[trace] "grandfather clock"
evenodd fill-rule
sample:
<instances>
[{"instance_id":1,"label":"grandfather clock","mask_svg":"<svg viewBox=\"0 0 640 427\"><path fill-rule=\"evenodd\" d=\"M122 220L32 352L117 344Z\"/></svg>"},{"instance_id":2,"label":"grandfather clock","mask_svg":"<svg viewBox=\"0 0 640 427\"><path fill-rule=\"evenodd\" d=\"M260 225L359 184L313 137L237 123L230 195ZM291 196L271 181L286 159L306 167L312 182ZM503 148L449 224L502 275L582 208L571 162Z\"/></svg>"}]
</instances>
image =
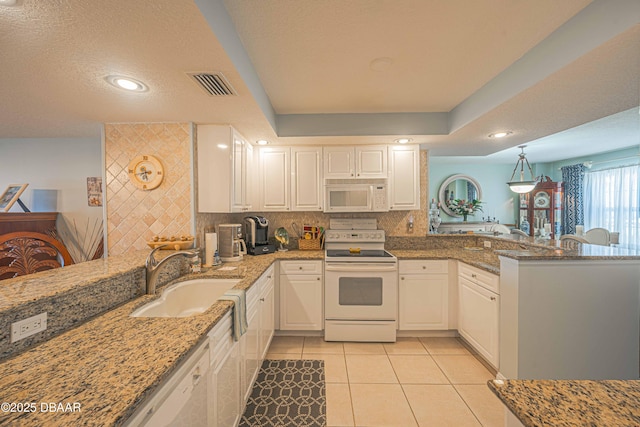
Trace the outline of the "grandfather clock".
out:
<instances>
[{"instance_id":1,"label":"grandfather clock","mask_svg":"<svg viewBox=\"0 0 640 427\"><path fill-rule=\"evenodd\" d=\"M547 176L543 176L531 192L520 195L519 219L520 224L525 217L529 224L529 235L538 237L542 234L553 239L559 238L562 233L563 189L563 182L554 182Z\"/></svg>"}]
</instances>

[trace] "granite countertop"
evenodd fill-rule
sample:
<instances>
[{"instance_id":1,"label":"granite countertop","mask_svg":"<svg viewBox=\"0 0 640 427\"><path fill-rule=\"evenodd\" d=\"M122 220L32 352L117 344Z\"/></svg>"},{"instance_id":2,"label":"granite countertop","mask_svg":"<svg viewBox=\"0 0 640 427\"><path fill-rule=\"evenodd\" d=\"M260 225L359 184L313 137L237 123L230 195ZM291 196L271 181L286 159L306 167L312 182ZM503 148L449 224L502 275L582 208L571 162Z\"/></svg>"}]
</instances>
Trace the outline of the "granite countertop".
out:
<instances>
[{"instance_id":1,"label":"granite countertop","mask_svg":"<svg viewBox=\"0 0 640 427\"><path fill-rule=\"evenodd\" d=\"M495 250L496 255L519 260L596 260L600 259L613 260L617 259L632 260L640 260L640 252L638 251L610 246L584 244L574 250L568 250L560 248L553 250L540 250L533 247L532 250Z\"/></svg>"},{"instance_id":2,"label":"granite countertop","mask_svg":"<svg viewBox=\"0 0 640 427\"><path fill-rule=\"evenodd\" d=\"M70 265L63 268L52 269L24 276L2 280L0 288L0 312L16 307L34 300L58 294L76 288L84 286L89 283L121 274L137 269L144 268L145 261L150 251L137 251L132 253Z\"/></svg>"},{"instance_id":3,"label":"granite countertop","mask_svg":"<svg viewBox=\"0 0 640 427\"><path fill-rule=\"evenodd\" d=\"M415 250L397 249L388 250L400 260L423 259L455 259L488 271L495 274L499 274L499 261L498 257L492 250L473 247L467 250L463 249L419 249Z\"/></svg>"},{"instance_id":4,"label":"granite countertop","mask_svg":"<svg viewBox=\"0 0 640 427\"><path fill-rule=\"evenodd\" d=\"M487 385L506 406L526 427L555 426L605 426L609 427L620 426L640 426L640 380L605 380L601 381L587 380L490 380Z\"/></svg>"},{"instance_id":5,"label":"granite countertop","mask_svg":"<svg viewBox=\"0 0 640 427\"><path fill-rule=\"evenodd\" d=\"M206 336L207 332L230 310L232 302L219 301L203 314L185 318L134 318L129 316L134 310L158 296L143 295L0 363L0 402L34 402L38 407L37 412L0 412L0 425L50 426L61 425L120 425L131 415L139 404L155 390ZM59 292L102 277L141 268L148 251L143 253L94 261L38 274L26 279L9 279L0 295L4 305L14 304L14 297L20 301L32 299L38 283L46 280L49 287L46 292ZM239 268L232 270L210 269L199 274L183 276L175 281L181 281L196 277L239 278L236 289L248 289L273 262L279 259L324 260L324 251L292 251L247 257L241 262L223 264ZM456 259L499 275L499 260L496 252L479 248L459 249L389 249L400 259ZM39 405L46 402L80 405L81 411L61 413L41 412Z\"/></svg>"},{"instance_id":6,"label":"granite countertop","mask_svg":"<svg viewBox=\"0 0 640 427\"><path fill-rule=\"evenodd\" d=\"M0 402L34 402L37 408L35 412L0 412L0 425L47 426L93 425L97 426L120 425L155 388L170 375L179 362L185 359L196 346L205 339L207 333L233 305L228 301L219 301L203 314L184 318L136 318L128 316L136 309L158 296L144 295L0 363ZM276 259L324 259L324 251L290 251L282 253L248 257L242 262L223 264L239 268L231 271L211 270L195 275L182 276L177 282L195 277L240 278L237 289L248 289ZM58 404L80 405L80 411L62 413L42 412L39 405L51 402Z\"/></svg>"}]
</instances>

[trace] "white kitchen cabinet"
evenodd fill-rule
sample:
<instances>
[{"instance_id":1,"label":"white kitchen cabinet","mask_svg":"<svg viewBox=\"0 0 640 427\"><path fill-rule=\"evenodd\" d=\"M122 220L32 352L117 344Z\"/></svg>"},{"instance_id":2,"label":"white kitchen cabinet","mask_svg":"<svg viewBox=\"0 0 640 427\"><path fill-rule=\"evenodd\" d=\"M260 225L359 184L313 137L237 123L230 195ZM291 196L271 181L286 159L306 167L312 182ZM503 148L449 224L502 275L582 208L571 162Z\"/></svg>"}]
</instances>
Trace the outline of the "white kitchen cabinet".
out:
<instances>
[{"instance_id":1,"label":"white kitchen cabinet","mask_svg":"<svg viewBox=\"0 0 640 427\"><path fill-rule=\"evenodd\" d=\"M280 330L323 330L323 294L322 261L280 261L279 289L280 293Z\"/></svg>"},{"instance_id":2,"label":"white kitchen cabinet","mask_svg":"<svg viewBox=\"0 0 640 427\"><path fill-rule=\"evenodd\" d=\"M322 211L323 192L322 181L322 149L318 147L291 147L291 211Z\"/></svg>"},{"instance_id":3,"label":"white kitchen cabinet","mask_svg":"<svg viewBox=\"0 0 640 427\"><path fill-rule=\"evenodd\" d=\"M460 262L458 264L458 275L499 295L499 287L500 277L497 275L467 264Z\"/></svg>"},{"instance_id":4,"label":"white kitchen cabinet","mask_svg":"<svg viewBox=\"0 0 640 427\"><path fill-rule=\"evenodd\" d=\"M246 332L240 339L240 370L241 379L240 383L241 399L241 412L243 412L247 401L251 394L252 388L274 333L274 303L273 299L274 283L274 267L270 266L246 293L247 303L247 319L248 327Z\"/></svg>"},{"instance_id":5,"label":"white kitchen cabinet","mask_svg":"<svg viewBox=\"0 0 640 427\"><path fill-rule=\"evenodd\" d=\"M259 150L259 187L260 201L258 210L263 211L321 211L323 198L321 173L322 153L321 148L307 147L266 147Z\"/></svg>"},{"instance_id":6,"label":"white kitchen cabinet","mask_svg":"<svg viewBox=\"0 0 640 427\"><path fill-rule=\"evenodd\" d=\"M420 210L420 156L419 145L395 145L388 148L388 162L389 210Z\"/></svg>"},{"instance_id":7,"label":"white kitchen cabinet","mask_svg":"<svg viewBox=\"0 0 640 427\"><path fill-rule=\"evenodd\" d=\"M197 125L197 178L198 212L217 212L224 213L249 211L252 207L253 187L253 147L238 133L231 126L211 125Z\"/></svg>"},{"instance_id":8,"label":"white kitchen cabinet","mask_svg":"<svg viewBox=\"0 0 640 427\"><path fill-rule=\"evenodd\" d=\"M286 147L268 147L259 149L259 171L260 177L259 181L260 205L260 211L285 211L289 210L290 202L290 148Z\"/></svg>"},{"instance_id":9,"label":"white kitchen cabinet","mask_svg":"<svg viewBox=\"0 0 640 427\"><path fill-rule=\"evenodd\" d=\"M241 366L241 389L243 393L242 400L245 404L250 396L253 382L255 381L261 363L260 340L260 312L261 304L259 300L260 296L260 291L259 286L254 285L246 293L247 303L247 332L240 338Z\"/></svg>"},{"instance_id":10,"label":"white kitchen cabinet","mask_svg":"<svg viewBox=\"0 0 640 427\"><path fill-rule=\"evenodd\" d=\"M499 326L500 298L498 290L499 277L463 263L459 262L458 286L459 298L458 333L471 345L492 365L497 368L499 367Z\"/></svg>"},{"instance_id":11,"label":"white kitchen cabinet","mask_svg":"<svg viewBox=\"0 0 640 427\"><path fill-rule=\"evenodd\" d=\"M275 331L274 294L275 282L274 267L272 266L261 276L264 278L261 285L260 304L260 324L259 345L260 363L264 360Z\"/></svg>"},{"instance_id":12,"label":"white kitchen cabinet","mask_svg":"<svg viewBox=\"0 0 640 427\"><path fill-rule=\"evenodd\" d=\"M210 338L212 353L210 384L209 389L213 391L208 407L209 413L209 425L216 427L233 427L238 425L240 419L241 397L241 369L239 347L239 343L233 340L231 333L231 317L229 312L222 320L210 333Z\"/></svg>"},{"instance_id":13,"label":"white kitchen cabinet","mask_svg":"<svg viewBox=\"0 0 640 427\"><path fill-rule=\"evenodd\" d=\"M399 265L399 330L448 330L449 283L448 276L448 260L400 260Z\"/></svg>"},{"instance_id":14,"label":"white kitchen cabinet","mask_svg":"<svg viewBox=\"0 0 640 427\"><path fill-rule=\"evenodd\" d=\"M123 424L128 427L137 427L144 426L152 427L160 425L167 426L178 426L187 425L195 427L208 427L208 419L207 400L210 395L207 386L207 379L209 371L209 362L210 356L209 343L205 342L185 361L181 365L151 397L147 403L141 407Z\"/></svg>"},{"instance_id":15,"label":"white kitchen cabinet","mask_svg":"<svg viewBox=\"0 0 640 427\"><path fill-rule=\"evenodd\" d=\"M381 178L387 178L387 149L385 145L375 145L371 146L341 147L323 147L324 169L324 179L343 179L354 178L358 179Z\"/></svg>"},{"instance_id":16,"label":"white kitchen cabinet","mask_svg":"<svg viewBox=\"0 0 640 427\"><path fill-rule=\"evenodd\" d=\"M234 139L234 177L233 181L234 195L233 199L232 212L246 212L252 209L253 205L254 169L255 169L253 153L253 146L242 139L239 135L235 134Z\"/></svg>"}]
</instances>

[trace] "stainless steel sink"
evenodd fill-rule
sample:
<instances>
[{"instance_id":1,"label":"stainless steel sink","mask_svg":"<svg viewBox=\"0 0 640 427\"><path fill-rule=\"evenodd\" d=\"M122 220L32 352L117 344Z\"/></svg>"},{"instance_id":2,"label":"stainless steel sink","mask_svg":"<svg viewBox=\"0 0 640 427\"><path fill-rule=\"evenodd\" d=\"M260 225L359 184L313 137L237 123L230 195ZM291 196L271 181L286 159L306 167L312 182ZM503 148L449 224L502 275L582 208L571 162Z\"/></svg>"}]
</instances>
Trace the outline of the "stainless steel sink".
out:
<instances>
[{"instance_id":1,"label":"stainless steel sink","mask_svg":"<svg viewBox=\"0 0 640 427\"><path fill-rule=\"evenodd\" d=\"M144 305L131 313L130 317L186 317L205 312L214 302L228 290L234 287L240 281L232 279L195 279L174 284L164 290L159 298Z\"/></svg>"}]
</instances>

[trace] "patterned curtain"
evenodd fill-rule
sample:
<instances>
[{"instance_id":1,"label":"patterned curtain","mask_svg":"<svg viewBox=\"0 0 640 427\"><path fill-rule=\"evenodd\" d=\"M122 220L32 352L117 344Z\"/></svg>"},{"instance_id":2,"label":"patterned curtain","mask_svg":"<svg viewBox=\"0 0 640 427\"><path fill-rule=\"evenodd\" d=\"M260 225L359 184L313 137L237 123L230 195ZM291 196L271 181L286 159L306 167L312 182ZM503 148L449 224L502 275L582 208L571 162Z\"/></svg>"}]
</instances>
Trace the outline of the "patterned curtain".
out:
<instances>
[{"instance_id":1,"label":"patterned curtain","mask_svg":"<svg viewBox=\"0 0 640 427\"><path fill-rule=\"evenodd\" d=\"M575 234L576 229L576 225L584 225L584 205L583 200L584 194L583 190L584 186L584 180L585 168L584 164L574 164L576 165L565 166L561 168L564 185L564 194L563 227L563 234Z\"/></svg>"}]
</instances>

